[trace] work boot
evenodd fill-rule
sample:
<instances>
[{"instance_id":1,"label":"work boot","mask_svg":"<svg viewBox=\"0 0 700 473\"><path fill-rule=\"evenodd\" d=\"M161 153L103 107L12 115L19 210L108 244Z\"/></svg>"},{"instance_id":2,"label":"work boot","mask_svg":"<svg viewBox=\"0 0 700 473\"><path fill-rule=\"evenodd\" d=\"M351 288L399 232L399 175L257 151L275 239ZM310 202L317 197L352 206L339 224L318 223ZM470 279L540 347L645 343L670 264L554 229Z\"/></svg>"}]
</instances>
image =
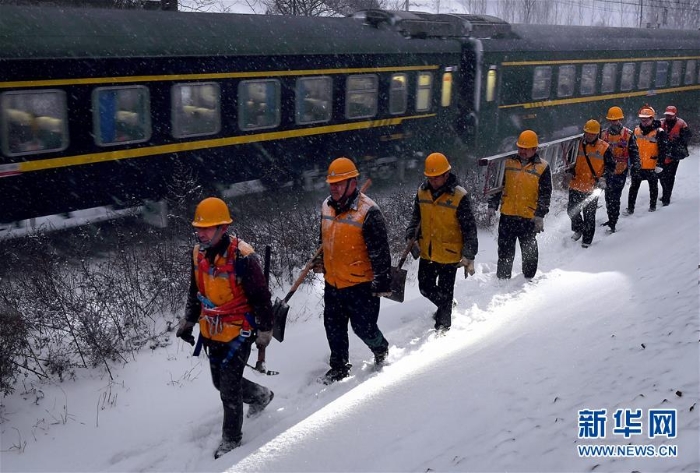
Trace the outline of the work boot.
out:
<instances>
[{"instance_id":1,"label":"work boot","mask_svg":"<svg viewBox=\"0 0 700 473\"><path fill-rule=\"evenodd\" d=\"M607 221L603 223L599 226L608 226L610 225L610 221Z\"/></svg>"},{"instance_id":2,"label":"work boot","mask_svg":"<svg viewBox=\"0 0 700 473\"><path fill-rule=\"evenodd\" d=\"M326 385L329 385L337 381L347 378L349 375L349 370L350 366L345 366L347 367L332 368L327 371L326 374L319 378L320 382Z\"/></svg>"},{"instance_id":3,"label":"work boot","mask_svg":"<svg viewBox=\"0 0 700 473\"><path fill-rule=\"evenodd\" d=\"M234 449L240 446L240 441L230 441L222 439L221 443L219 445L214 454L214 458L217 459L222 456Z\"/></svg>"},{"instance_id":4,"label":"work boot","mask_svg":"<svg viewBox=\"0 0 700 473\"><path fill-rule=\"evenodd\" d=\"M625 212L625 215L629 216L630 215L634 214L634 209L632 208L627 208Z\"/></svg>"},{"instance_id":5,"label":"work boot","mask_svg":"<svg viewBox=\"0 0 700 473\"><path fill-rule=\"evenodd\" d=\"M582 248L586 248L590 247L590 243L584 243L586 242L582 243Z\"/></svg>"},{"instance_id":6,"label":"work boot","mask_svg":"<svg viewBox=\"0 0 700 473\"><path fill-rule=\"evenodd\" d=\"M582 233L577 231L578 232L574 232L574 233L571 238L572 238L573 241L577 241L582 237Z\"/></svg>"},{"instance_id":7,"label":"work boot","mask_svg":"<svg viewBox=\"0 0 700 473\"><path fill-rule=\"evenodd\" d=\"M609 227L606 231L606 233L611 234L615 233L616 231L616 225L614 224L610 224L612 225L608 225Z\"/></svg>"},{"instance_id":8,"label":"work boot","mask_svg":"<svg viewBox=\"0 0 700 473\"><path fill-rule=\"evenodd\" d=\"M649 211L650 212L655 212L656 210L656 206L650 206Z\"/></svg>"},{"instance_id":9,"label":"work boot","mask_svg":"<svg viewBox=\"0 0 700 473\"><path fill-rule=\"evenodd\" d=\"M379 351L374 353L375 359L375 366L379 367L384 365L385 362L388 355L388 349L384 349L386 350Z\"/></svg>"},{"instance_id":10,"label":"work boot","mask_svg":"<svg viewBox=\"0 0 700 473\"><path fill-rule=\"evenodd\" d=\"M247 418L253 418L258 416L274 398L274 391L268 390L269 394L260 402L250 404L248 409Z\"/></svg>"}]
</instances>

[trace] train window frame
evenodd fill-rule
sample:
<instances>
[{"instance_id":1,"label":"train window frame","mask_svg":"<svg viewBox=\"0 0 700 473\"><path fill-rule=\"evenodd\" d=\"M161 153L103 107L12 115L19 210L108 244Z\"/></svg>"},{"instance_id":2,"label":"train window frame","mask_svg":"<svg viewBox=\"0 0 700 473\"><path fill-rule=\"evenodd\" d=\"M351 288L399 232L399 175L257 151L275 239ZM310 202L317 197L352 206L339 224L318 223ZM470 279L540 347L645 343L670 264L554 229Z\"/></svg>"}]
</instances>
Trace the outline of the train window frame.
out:
<instances>
[{"instance_id":1,"label":"train window frame","mask_svg":"<svg viewBox=\"0 0 700 473\"><path fill-rule=\"evenodd\" d=\"M611 93L616 91L617 83L617 77L618 63L605 63L602 68L601 83L601 93Z\"/></svg>"},{"instance_id":2,"label":"train window frame","mask_svg":"<svg viewBox=\"0 0 700 473\"><path fill-rule=\"evenodd\" d=\"M696 64L698 63L693 59L691 59L686 62L686 67L684 85L690 85L694 84Z\"/></svg>"},{"instance_id":3,"label":"train window frame","mask_svg":"<svg viewBox=\"0 0 700 473\"><path fill-rule=\"evenodd\" d=\"M576 76L576 67L573 65L562 65L558 67L557 82L557 97L560 98L573 96L575 88Z\"/></svg>"},{"instance_id":4,"label":"train window frame","mask_svg":"<svg viewBox=\"0 0 700 473\"><path fill-rule=\"evenodd\" d=\"M636 72L636 64L633 62L627 62L622 65L621 77L620 82L620 91L629 91L634 88Z\"/></svg>"},{"instance_id":5,"label":"train window frame","mask_svg":"<svg viewBox=\"0 0 700 473\"><path fill-rule=\"evenodd\" d=\"M433 92L434 76L432 72L424 71L418 71L416 78L416 93L415 108L416 112L429 112L432 108ZM428 79L426 84L423 79Z\"/></svg>"},{"instance_id":6,"label":"train window frame","mask_svg":"<svg viewBox=\"0 0 700 473\"><path fill-rule=\"evenodd\" d=\"M378 109L378 91L379 79L377 74L357 74L346 77L345 110L345 117L348 119L357 119L370 118L376 116Z\"/></svg>"},{"instance_id":7,"label":"train window frame","mask_svg":"<svg viewBox=\"0 0 700 473\"><path fill-rule=\"evenodd\" d=\"M681 83L683 61L679 60L672 61L671 76L670 85L673 87L678 87Z\"/></svg>"},{"instance_id":8,"label":"train window frame","mask_svg":"<svg viewBox=\"0 0 700 473\"><path fill-rule=\"evenodd\" d=\"M582 64L581 79L579 89L581 95L585 96L595 94L596 90L598 64Z\"/></svg>"},{"instance_id":9,"label":"train window frame","mask_svg":"<svg viewBox=\"0 0 700 473\"><path fill-rule=\"evenodd\" d=\"M296 79L295 88L295 122L299 125L304 125L322 123L326 123L330 121L332 117L333 93L333 79L329 76L315 76L311 77L301 77ZM309 87L305 84L312 82L325 84L320 90L317 86ZM316 95L315 92L322 92Z\"/></svg>"},{"instance_id":10,"label":"train window frame","mask_svg":"<svg viewBox=\"0 0 700 473\"><path fill-rule=\"evenodd\" d=\"M656 89L666 87L668 83L668 77L669 61L656 61L656 69L655 80L654 84Z\"/></svg>"},{"instance_id":11,"label":"train window frame","mask_svg":"<svg viewBox=\"0 0 700 473\"><path fill-rule=\"evenodd\" d=\"M536 100L549 99L551 92L552 66L536 66L533 72L532 99Z\"/></svg>"},{"instance_id":12,"label":"train window frame","mask_svg":"<svg viewBox=\"0 0 700 473\"><path fill-rule=\"evenodd\" d=\"M637 88L641 90L649 89L651 86L651 82L653 66L654 65L652 61L641 61L637 84Z\"/></svg>"},{"instance_id":13,"label":"train window frame","mask_svg":"<svg viewBox=\"0 0 700 473\"><path fill-rule=\"evenodd\" d=\"M96 145L102 147L108 147L145 142L151 139L152 133L150 91L148 87L141 85L130 85L126 86L119 86L97 87L91 92L91 100L93 120L93 138ZM112 92L119 93L126 90L138 92L140 96L136 99L138 107L133 107L129 110L123 109L115 110L113 131L115 138L118 132L118 125L121 121L123 127L122 132L126 138L123 139L114 139L110 141L104 140L105 133L109 133L109 129L103 129L103 105L107 106L106 102L102 101L102 92ZM130 140L125 131L126 127L130 127L134 132L141 130L143 136ZM116 102L119 102L119 98L115 98ZM120 120L120 113L124 114Z\"/></svg>"},{"instance_id":14,"label":"train window frame","mask_svg":"<svg viewBox=\"0 0 700 473\"><path fill-rule=\"evenodd\" d=\"M63 90L53 89L34 89L32 90L22 90L10 91L0 94L0 134L3 154L9 157L32 155L63 151L69 147L69 140L67 98L66 94ZM47 95L50 94L54 95L58 98L58 102L52 105L59 116L52 116L48 114L38 115L36 107L32 112L14 107L10 107L8 103L14 97L32 95ZM16 122L28 119L28 123L18 123L19 127L27 127L31 134L31 139L22 142L17 145L27 147L16 152L9 146L12 141L10 134L11 121ZM38 136L43 130L51 134L59 134L60 140L60 145L51 147L38 147L47 141ZM14 120L10 115L10 110L14 111ZM58 120L59 131L54 131Z\"/></svg>"},{"instance_id":15,"label":"train window frame","mask_svg":"<svg viewBox=\"0 0 700 473\"><path fill-rule=\"evenodd\" d=\"M172 136L178 139L201 136L206 136L218 134L221 130L221 89L219 84L215 82L198 82L194 83L177 83L172 85L171 90L171 116ZM178 91L186 87L194 89L208 87L214 87L214 92L213 97L206 98L214 101L210 103L202 102L206 99L200 94L192 94L192 97L198 96L200 100L194 99L191 105L183 105L182 101L182 92L178 97ZM195 127L206 120L212 122L212 127L203 131L186 132L182 129Z\"/></svg>"},{"instance_id":16,"label":"train window frame","mask_svg":"<svg viewBox=\"0 0 700 473\"><path fill-rule=\"evenodd\" d=\"M281 124L281 82L277 79L255 79L253 80L243 80L238 83L237 92L238 127L242 131L251 131L276 128ZM269 101L267 96L270 90L263 92L264 100L253 100L251 96L249 85L262 85L267 86L271 84L275 96ZM258 107L253 117L250 108L252 107ZM251 118L257 119L258 123L249 122ZM260 123L261 118L267 121ZM272 108L268 107L272 104Z\"/></svg>"},{"instance_id":17,"label":"train window frame","mask_svg":"<svg viewBox=\"0 0 700 473\"><path fill-rule=\"evenodd\" d=\"M408 108L408 75L404 73L396 73L391 75L389 93L389 114L394 115L405 114ZM401 87L397 87L396 84L401 84Z\"/></svg>"}]
</instances>

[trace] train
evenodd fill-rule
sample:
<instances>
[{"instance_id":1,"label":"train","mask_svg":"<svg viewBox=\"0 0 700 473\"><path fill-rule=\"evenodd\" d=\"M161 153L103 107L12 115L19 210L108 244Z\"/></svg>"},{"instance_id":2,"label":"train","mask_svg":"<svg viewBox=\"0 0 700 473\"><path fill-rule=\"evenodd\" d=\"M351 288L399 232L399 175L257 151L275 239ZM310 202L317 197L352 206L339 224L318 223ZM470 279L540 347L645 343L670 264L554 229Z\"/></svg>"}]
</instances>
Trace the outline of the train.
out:
<instances>
[{"instance_id":1,"label":"train","mask_svg":"<svg viewBox=\"0 0 700 473\"><path fill-rule=\"evenodd\" d=\"M440 151L466 166L485 156L512 150L519 132L533 128L544 142L580 133L581 125L591 117L602 121L609 106L621 106L632 124L641 105L647 102L661 112L669 103L678 106L679 116L696 125L700 116L700 31L512 24L491 16L367 10L343 18L0 6L0 224L101 206L117 208L166 199L178 185L197 185L213 196L233 183L259 179L269 192L287 184L312 186L322 181L328 162L339 156L351 157L369 176L400 181L429 152Z\"/></svg>"}]
</instances>

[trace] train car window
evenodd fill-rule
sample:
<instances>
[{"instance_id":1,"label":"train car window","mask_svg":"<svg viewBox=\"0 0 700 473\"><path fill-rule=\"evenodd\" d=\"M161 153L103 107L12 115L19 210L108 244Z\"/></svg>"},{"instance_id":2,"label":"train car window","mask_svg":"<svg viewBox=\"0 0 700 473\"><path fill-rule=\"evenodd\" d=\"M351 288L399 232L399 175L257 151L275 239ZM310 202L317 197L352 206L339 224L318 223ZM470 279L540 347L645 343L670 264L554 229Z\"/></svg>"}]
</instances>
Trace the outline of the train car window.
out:
<instances>
[{"instance_id":1,"label":"train car window","mask_svg":"<svg viewBox=\"0 0 700 473\"><path fill-rule=\"evenodd\" d=\"M297 124L308 124L326 122L330 121L332 113L332 79L326 75L321 77L306 77L297 79L296 84L296 101L295 112Z\"/></svg>"},{"instance_id":2,"label":"train car window","mask_svg":"<svg viewBox=\"0 0 700 473\"><path fill-rule=\"evenodd\" d=\"M656 63L655 89L666 87L668 80L668 71L669 63L666 61L660 61Z\"/></svg>"},{"instance_id":3,"label":"train car window","mask_svg":"<svg viewBox=\"0 0 700 473\"><path fill-rule=\"evenodd\" d=\"M687 85L690 85L694 83L695 75L696 61L694 60L688 60L686 66L686 70L685 79L684 83Z\"/></svg>"},{"instance_id":4,"label":"train car window","mask_svg":"<svg viewBox=\"0 0 700 473\"><path fill-rule=\"evenodd\" d=\"M419 72L417 78L416 103L416 111L420 112L424 111L428 111L431 109L432 97L433 74L429 72Z\"/></svg>"},{"instance_id":5,"label":"train car window","mask_svg":"<svg viewBox=\"0 0 700 473\"><path fill-rule=\"evenodd\" d=\"M532 94L532 100L539 100L549 98L550 95L552 70L551 66L541 66L535 68L534 72Z\"/></svg>"},{"instance_id":6,"label":"train car window","mask_svg":"<svg viewBox=\"0 0 700 473\"><path fill-rule=\"evenodd\" d=\"M620 86L620 90L624 91L628 91L633 88L636 69L635 63L624 63L622 69L622 73Z\"/></svg>"},{"instance_id":7,"label":"train car window","mask_svg":"<svg viewBox=\"0 0 700 473\"><path fill-rule=\"evenodd\" d=\"M389 98L389 111L392 115L405 113L407 109L407 84L408 79L406 74L400 73L402 74L393 74L391 78L391 82Z\"/></svg>"},{"instance_id":8,"label":"train car window","mask_svg":"<svg viewBox=\"0 0 700 473\"><path fill-rule=\"evenodd\" d=\"M150 139L151 133L150 97L148 88L144 86L126 86L122 87L102 87L94 89L92 93L93 127L93 135L95 142L98 146L111 146L123 144L143 142Z\"/></svg>"},{"instance_id":9,"label":"train car window","mask_svg":"<svg viewBox=\"0 0 700 473\"><path fill-rule=\"evenodd\" d=\"M221 129L220 106L220 86L215 83L191 83L186 84L175 84L171 89L171 107L172 133L173 137L178 138L217 134Z\"/></svg>"},{"instance_id":10,"label":"train car window","mask_svg":"<svg viewBox=\"0 0 700 473\"><path fill-rule=\"evenodd\" d=\"M580 86L580 91L581 95L591 95L595 93L596 80L597 76L597 64L584 64L582 67L581 81Z\"/></svg>"},{"instance_id":11,"label":"train car window","mask_svg":"<svg viewBox=\"0 0 700 473\"><path fill-rule=\"evenodd\" d=\"M638 81L638 89L649 89L651 85L651 78L653 66L653 62L642 62L640 67L640 71Z\"/></svg>"},{"instance_id":12,"label":"train car window","mask_svg":"<svg viewBox=\"0 0 700 473\"><path fill-rule=\"evenodd\" d=\"M273 79L267 80L259 80L243 81L239 83L238 90L238 98L239 128L244 131L249 130L271 128L277 127L280 122L280 110L281 90L280 81Z\"/></svg>"},{"instance_id":13,"label":"train car window","mask_svg":"<svg viewBox=\"0 0 700 473\"><path fill-rule=\"evenodd\" d=\"M491 102L495 100L496 93L497 77L497 66L491 65L489 68L487 75L486 88L486 101Z\"/></svg>"},{"instance_id":14,"label":"train car window","mask_svg":"<svg viewBox=\"0 0 700 473\"><path fill-rule=\"evenodd\" d=\"M603 67L602 74L601 93L608 93L616 91L617 67L617 63L606 63Z\"/></svg>"},{"instance_id":15,"label":"train car window","mask_svg":"<svg viewBox=\"0 0 700 473\"><path fill-rule=\"evenodd\" d=\"M560 66L558 70L558 74L557 97L568 97L573 95L576 77L576 70L575 66L571 65L567 65L563 66Z\"/></svg>"},{"instance_id":16,"label":"train car window","mask_svg":"<svg viewBox=\"0 0 700 473\"><path fill-rule=\"evenodd\" d=\"M671 80L671 86L676 86L680 85L681 81L682 70L683 62L681 61L673 61L672 65Z\"/></svg>"},{"instance_id":17,"label":"train car window","mask_svg":"<svg viewBox=\"0 0 700 473\"><path fill-rule=\"evenodd\" d=\"M348 77L346 81L346 108L345 112L348 119L355 119L372 117L376 115L377 111L378 89L378 76L373 74L368 74L364 75L353 75Z\"/></svg>"},{"instance_id":18,"label":"train car window","mask_svg":"<svg viewBox=\"0 0 700 473\"><path fill-rule=\"evenodd\" d=\"M452 72L444 72L442 80L442 84L441 107L449 107L451 103L452 91Z\"/></svg>"},{"instance_id":19,"label":"train car window","mask_svg":"<svg viewBox=\"0 0 700 473\"><path fill-rule=\"evenodd\" d=\"M44 153L65 150L68 144L67 109L65 92L58 90L35 90L31 91L16 91L3 93L0 97L0 133L3 153L7 156L17 156Z\"/></svg>"}]
</instances>

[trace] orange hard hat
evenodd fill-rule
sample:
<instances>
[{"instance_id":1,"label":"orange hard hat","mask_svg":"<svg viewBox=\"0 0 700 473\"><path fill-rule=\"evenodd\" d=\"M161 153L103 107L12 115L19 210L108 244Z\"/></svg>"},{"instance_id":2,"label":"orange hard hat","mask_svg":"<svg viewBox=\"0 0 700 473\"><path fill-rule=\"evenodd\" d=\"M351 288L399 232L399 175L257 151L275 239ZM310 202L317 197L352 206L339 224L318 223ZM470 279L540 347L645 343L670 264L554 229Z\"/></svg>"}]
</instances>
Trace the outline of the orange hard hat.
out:
<instances>
[{"instance_id":1,"label":"orange hard hat","mask_svg":"<svg viewBox=\"0 0 700 473\"><path fill-rule=\"evenodd\" d=\"M228 207L224 201L215 197L210 197L201 201L196 208L194 219L192 223L193 226L199 228L203 228L229 224L232 222Z\"/></svg>"},{"instance_id":2,"label":"orange hard hat","mask_svg":"<svg viewBox=\"0 0 700 473\"><path fill-rule=\"evenodd\" d=\"M519 136L517 143L516 142L517 147L527 149L532 148L536 148L539 146L537 134L531 130L524 130Z\"/></svg>"},{"instance_id":3,"label":"orange hard hat","mask_svg":"<svg viewBox=\"0 0 700 473\"><path fill-rule=\"evenodd\" d=\"M607 113L606 119L610 121L613 121L620 120L624 119L624 115L622 110L621 108L617 106L612 106L614 107L610 107Z\"/></svg>"},{"instance_id":4,"label":"orange hard hat","mask_svg":"<svg viewBox=\"0 0 700 473\"><path fill-rule=\"evenodd\" d=\"M639 118L654 118L656 113L655 114L655 110L652 107L647 104L646 104L640 108L638 115Z\"/></svg>"},{"instance_id":5,"label":"orange hard hat","mask_svg":"<svg viewBox=\"0 0 700 473\"><path fill-rule=\"evenodd\" d=\"M592 119L587 121L582 130L586 133L591 133L596 134L600 133L601 128L600 123L596 120Z\"/></svg>"},{"instance_id":6,"label":"orange hard hat","mask_svg":"<svg viewBox=\"0 0 700 473\"><path fill-rule=\"evenodd\" d=\"M354 163L349 158L341 157L334 160L329 166L326 181L328 183L335 183L360 176L359 173Z\"/></svg>"},{"instance_id":7,"label":"orange hard hat","mask_svg":"<svg viewBox=\"0 0 700 473\"><path fill-rule=\"evenodd\" d=\"M431 154L426 158L425 162L425 166L424 175L428 177L434 177L443 175L451 169L451 165L445 155L441 153L436 152Z\"/></svg>"}]
</instances>

